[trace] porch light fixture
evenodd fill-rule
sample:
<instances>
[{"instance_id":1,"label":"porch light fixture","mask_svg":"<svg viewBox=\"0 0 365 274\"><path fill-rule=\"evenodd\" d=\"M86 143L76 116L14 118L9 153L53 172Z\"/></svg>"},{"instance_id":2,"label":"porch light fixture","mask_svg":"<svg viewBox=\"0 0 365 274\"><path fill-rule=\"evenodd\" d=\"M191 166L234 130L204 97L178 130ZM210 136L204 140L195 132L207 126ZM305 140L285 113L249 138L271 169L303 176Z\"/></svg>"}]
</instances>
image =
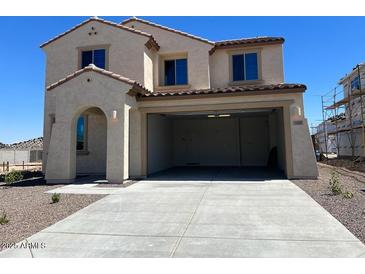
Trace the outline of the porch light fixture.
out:
<instances>
[{"instance_id":1,"label":"porch light fixture","mask_svg":"<svg viewBox=\"0 0 365 274\"><path fill-rule=\"evenodd\" d=\"M117 119L117 110L113 110L112 113L112 119L115 120Z\"/></svg>"},{"instance_id":2,"label":"porch light fixture","mask_svg":"<svg viewBox=\"0 0 365 274\"><path fill-rule=\"evenodd\" d=\"M292 105L291 110L291 116L293 121L301 121L303 120L302 111L300 107L296 105Z\"/></svg>"}]
</instances>

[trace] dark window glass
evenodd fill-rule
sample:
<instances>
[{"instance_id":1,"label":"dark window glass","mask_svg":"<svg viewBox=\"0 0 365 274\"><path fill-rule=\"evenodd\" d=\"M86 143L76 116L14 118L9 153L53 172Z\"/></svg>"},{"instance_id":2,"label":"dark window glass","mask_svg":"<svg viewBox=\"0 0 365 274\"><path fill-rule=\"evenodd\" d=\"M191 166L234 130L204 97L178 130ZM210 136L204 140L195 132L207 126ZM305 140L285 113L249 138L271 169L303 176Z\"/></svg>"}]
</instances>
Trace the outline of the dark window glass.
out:
<instances>
[{"instance_id":1,"label":"dark window glass","mask_svg":"<svg viewBox=\"0 0 365 274\"><path fill-rule=\"evenodd\" d=\"M165 82L164 80L165 85L175 85L175 60L166 60L165 63Z\"/></svg>"},{"instance_id":2,"label":"dark window glass","mask_svg":"<svg viewBox=\"0 0 365 274\"><path fill-rule=\"evenodd\" d=\"M92 58L92 51L83 51L82 53L82 57L81 68L83 68L93 63Z\"/></svg>"},{"instance_id":3,"label":"dark window glass","mask_svg":"<svg viewBox=\"0 0 365 274\"><path fill-rule=\"evenodd\" d=\"M106 68L106 50L104 49L95 49L97 50L83 51L82 50L82 54L81 59L82 57L81 64L81 68L83 68L91 64L93 64L98 67L104 69Z\"/></svg>"},{"instance_id":4,"label":"dark window glass","mask_svg":"<svg viewBox=\"0 0 365 274\"><path fill-rule=\"evenodd\" d=\"M359 76L356 76L351 82L351 90L360 89L360 81Z\"/></svg>"},{"instance_id":5,"label":"dark window glass","mask_svg":"<svg viewBox=\"0 0 365 274\"><path fill-rule=\"evenodd\" d=\"M77 124L77 147L76 145L77 150L83 150L85 147L85 120L84 116L80 116L78 119Z\"/></svg>"},{"instance_id":6,"label":"dark window glass","mask_svg":"<svg viewBox=\"0 0 365 274\"><path fill-rule=\"evenodd\" d=\"M188 82L187 59L178 59L174 60L166 60L165 62L165 66L164 85L183 85L188 83Z\"/></svg>"},{"instance_id":7,"label":"dark window glass","mask_svg":"<svg viewBox=\"0 0 365 274\"><path fill-rule=\"evenodd\" d=\"M188 83L187 66L187 59L177 59L176 62L176 85L183 85Z\"/></svg>"},{"instance_id":8,"label":"dark window glass","mask_svg":"<svg viewBox=\"0 0 365 274\"><path fill-rule=\"evenodd\" d=\"M240 54L242 55L234 55L232 56L233 74L233 81L240 81L245 80L244 60L244 55Z\"/></svg>"},{"instance_id":9,"label":"dark window glass","mask_svg":"<svg viewBox=\"0 0 365 274\"><path fill-rule=\"evenodd\" d=\"M105 49L97 49L99 50L94 50L94 65L100 68L105 69Z\"/></svg>"},{"instance_id":10,"label":"dark window glass","mask_svg":"<svg viewBox=\"0 0 365 274\"><path fill-rule=\"evenodd\" d=\"M258 66L257 53L247 53L249 54L232 55L232 69L233 73L232 78L233 81L257 80L258 80Z\"/></svg>"},{"instance_id":11,"label":"dark window glass","mask_svg":"<svg viewBox=\"0 0 365 274\"><path fill-rule=\"evenodd\" d=\"M258 66L257 57L257 53L248 53L250 54L245 54L245 66L246 76L245 80L258 80Z\"/></svg>"}]
</instances>

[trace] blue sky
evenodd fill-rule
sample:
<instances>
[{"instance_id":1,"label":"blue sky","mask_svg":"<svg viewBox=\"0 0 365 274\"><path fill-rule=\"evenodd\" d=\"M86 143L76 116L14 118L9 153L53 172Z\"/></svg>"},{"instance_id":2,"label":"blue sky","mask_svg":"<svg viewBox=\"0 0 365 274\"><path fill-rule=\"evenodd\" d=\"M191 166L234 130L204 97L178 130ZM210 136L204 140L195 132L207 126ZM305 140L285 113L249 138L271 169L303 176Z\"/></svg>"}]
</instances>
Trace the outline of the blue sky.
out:
<instances>
[{"instance_id":1,"label":"blue sky","mask_svg":"<svg viewBox=\"0 0 365 274\"><path fill-rule=\"evenodd\" d=\"M308 88L305 94L305 114L309 120L309 124L318 122L321 117L321 109L320 94L328 91L336 85L337 81L354 67L358 63L365 61L365 36L361 26L365 26L365 17L140 17L148 20L197 35L213 41L256 36L283 36L286 40L284 47L284 60L285 82L305 83ZM0 22L2 26L0 49L2 53L0 72L0 142L9 143L42 136L45 68L45 56L39 45L86 19L88 17L0 17ZM102 17L115 22L120 22L129 16L111 17Z\"/></svg>"}]
</instances>

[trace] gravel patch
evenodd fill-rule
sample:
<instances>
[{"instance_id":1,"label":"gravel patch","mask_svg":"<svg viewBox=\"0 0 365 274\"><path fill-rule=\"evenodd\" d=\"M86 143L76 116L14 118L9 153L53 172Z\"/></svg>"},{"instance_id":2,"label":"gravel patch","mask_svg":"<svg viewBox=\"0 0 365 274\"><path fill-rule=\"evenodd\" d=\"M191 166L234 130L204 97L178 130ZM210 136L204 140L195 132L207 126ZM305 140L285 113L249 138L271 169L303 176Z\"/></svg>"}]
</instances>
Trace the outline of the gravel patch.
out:
<instances>
[{"instance_id":1,"label":"gravel patch","mask_svg":"<svg viewBox=\"0 0 365 274\"><path fill-rule=\"evenodd\" d=\"M352 172L344 168L330 166L323 164L318 164L319 172L319 178L316 180L291 180L294 183L306 192L316 201L338 220L361 241L365 244L365 192L361 191L365 189L365 174L358 172ZM344 198L342 195L332 195L332 194L329 188L329 181L331 177L331 172L334 168L339 174L340 182L344 192L349 191L354 194L353 198L349 199Z\"/></svg>"},{"instance_id":2,"label":"gravel patch","mask_svg":"<svg viewBox=\"0 0 365 274\"><path fill-rule=\"evenodd\" d=\"M84 195L62 194L59 203L51 204L51 195L44 192L64 185L46 185L44 179L23 181L15 184L9 187L0 184L0 213L5 211L10 222L0 226L0 250L3 250L2 243L15 243L20 241L61 220L75 212L100 199L106 195Z\"/></svg>"}]
</instances>

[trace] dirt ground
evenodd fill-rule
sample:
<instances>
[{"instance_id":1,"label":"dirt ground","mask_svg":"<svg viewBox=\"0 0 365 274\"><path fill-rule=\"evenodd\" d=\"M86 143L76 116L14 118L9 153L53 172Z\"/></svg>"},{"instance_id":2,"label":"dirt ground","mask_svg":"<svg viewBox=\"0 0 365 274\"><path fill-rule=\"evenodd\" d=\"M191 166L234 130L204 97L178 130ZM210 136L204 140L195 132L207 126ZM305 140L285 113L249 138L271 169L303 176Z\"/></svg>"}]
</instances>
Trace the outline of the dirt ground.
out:
<instances>
[{"instance_id":1,"label":"dirt ground","mask_svg":"<svg viewBox=\"0 0 365 274\"><path fill-rule=\"evenodd\" d=\"M294 183L305 191L315 200L352 232L357 237L365 244L365 173L352 171L345 168L331 166L319 163L318 165L319 171L319 176L318 180L293 180ZM329 187L329 181L331 177L331 172L334 168L339 173L340 183L344 192L349 191L353 193L353 198L349 199L343 197L343 195L333 195Z\"/></svg>"},{"instance_id":2,"label":"dirt ground","mask_svg":"<svg viewBox=\"0 0 365 274\"><path fill-rule=\"evenodd\" d=\"M332 159L327 159L321 162L322 163L333 166L340 167L344 167L350 170L355 171L359 171L365 173L365 162L363 159L362 161L358 160L353 161L353 160L346 158L336 158Z\"/></svg>"},{"instance_id":3,"label":"dirt ground","mask_svg":"<svg viewBox=\"0 0 365 274\"><path fill-rule=\"evenodd\" d=\"M40 178L41 179L31 180L16 183L9 187L0 184L0 217L4 211L9 221L6 225L0 225L0 251L5 243L16 243L51 225L94 202L106 195L84 195L62 194L59 203L51 203L51 195L43 192L62 186L63 185L46 185L44 180Z\"/></svg>"}]
</instances>

